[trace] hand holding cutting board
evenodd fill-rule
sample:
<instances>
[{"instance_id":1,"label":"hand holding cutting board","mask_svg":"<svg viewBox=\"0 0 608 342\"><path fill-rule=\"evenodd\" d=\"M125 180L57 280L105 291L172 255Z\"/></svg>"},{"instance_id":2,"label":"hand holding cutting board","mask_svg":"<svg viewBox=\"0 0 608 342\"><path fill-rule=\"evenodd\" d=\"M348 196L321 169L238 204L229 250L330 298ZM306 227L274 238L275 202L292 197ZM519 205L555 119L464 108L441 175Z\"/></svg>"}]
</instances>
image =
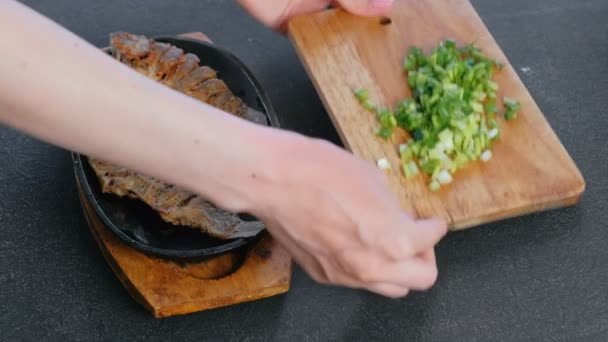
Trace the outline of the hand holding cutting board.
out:
<instances>
[{"instance_id":1,"label":"hand holding cutting board","mask_svg":"<svg viewBox=\"0 0 608 342\"><path fill-rule=\"evenodd\" d=\"M274 0L270 1L264 0L239 0L239 2L249 13L267 26L281 31L285 31L288 20L295 16L318 12L326 8L331 5L336 5L343 8L353 14L363 16L373 16L383 14L390 10L394 0Z\"/></svg>"}]
</instances>

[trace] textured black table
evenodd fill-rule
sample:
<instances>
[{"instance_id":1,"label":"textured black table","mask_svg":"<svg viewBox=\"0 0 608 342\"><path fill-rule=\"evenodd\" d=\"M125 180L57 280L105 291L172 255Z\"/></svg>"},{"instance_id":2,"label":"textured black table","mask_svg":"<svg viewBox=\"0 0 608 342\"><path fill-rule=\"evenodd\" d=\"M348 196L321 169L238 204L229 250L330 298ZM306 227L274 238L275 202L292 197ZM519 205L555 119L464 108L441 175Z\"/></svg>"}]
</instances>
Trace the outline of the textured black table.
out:
<instances>
[{"instance_id":1,"label":"textured black table","mask_svg":"<svg viewBox=\"0 0 608 342\"><path fill-rule=\"evenodd\" d=\"M0 340L214 340L324 340L463 341L608 341L608 145L604 136L608 133L608 0L478 0L473 3L587 179L587 189L583 201L576 207L514 219L450 235L437 248L440 277L433 290L393 301L357 291L319 286L297 268L291 291L284 296L186 316L156 320L130 298L104 260L86 226L78 200L68 152L0 127ZM267 90L286 128L338 142L336 133L289 41L254 22L233 1L201 0L176 1L148 0L132 1L30 0L24 2L99 46L105 45L109 31L125 30L148 35L204 31L218 43L237 54L254 70Z\"/></svg>"}]
</instances>

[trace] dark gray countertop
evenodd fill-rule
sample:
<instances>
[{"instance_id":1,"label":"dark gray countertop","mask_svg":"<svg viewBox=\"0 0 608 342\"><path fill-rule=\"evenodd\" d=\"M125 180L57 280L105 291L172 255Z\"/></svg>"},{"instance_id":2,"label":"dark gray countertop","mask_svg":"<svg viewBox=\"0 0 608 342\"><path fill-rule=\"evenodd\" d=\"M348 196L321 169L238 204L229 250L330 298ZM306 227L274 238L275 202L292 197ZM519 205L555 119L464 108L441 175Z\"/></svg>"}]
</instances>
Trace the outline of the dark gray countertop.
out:
<instances>
[{"instance_id":1,"label":"dark gray countertop","mask_svg":"<svg viewBox=\"0 0 608 342\"><path fill-rule=\"evenodd\" d=\"M23 340L190 340L299 340L492 341L608 341L608 162L608 147L602 135L608 132L608 0L477 0L473 3L585 176L588 190L577 207L526 216L449 235L438 247L439 280L432 290L395 301L357 291L318 285L297 268L289 294L252 303L161 320L155 319L128 296L100 253L86 225L77 197L69 153L0 127L0 340ZM202 31L247 62L268 92L285 128L337 141L336 133L289 41L251 20L233 1L195 0L174 1L150 0L127 1L27 0L28 4L100 47L105 44L110 31L125 30L150 35Z\"/></svg>"}]
</instances>

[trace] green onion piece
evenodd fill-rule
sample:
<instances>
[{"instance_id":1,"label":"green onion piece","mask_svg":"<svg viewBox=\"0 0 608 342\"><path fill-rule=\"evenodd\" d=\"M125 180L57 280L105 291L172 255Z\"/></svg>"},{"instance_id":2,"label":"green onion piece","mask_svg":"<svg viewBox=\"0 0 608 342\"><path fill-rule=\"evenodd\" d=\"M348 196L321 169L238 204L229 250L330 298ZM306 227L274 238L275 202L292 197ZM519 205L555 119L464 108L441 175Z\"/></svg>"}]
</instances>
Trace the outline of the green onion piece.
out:
<instances>
[{"instance_id":1,"label":"green onion piece","mask_svg":"<svg viewBox=\"0 0 608 342\"><path fill-rule=\"evenodd\" d=\"M499 85L492 79L495 72L502 68L502 64L484 55L477 46L471 43L459 48L453 40L447 39L439 42L438 46L425 54L420 48L414 46L410 48L403 60L403 67L412 96L399 103L394 110L380 108L370 101L368 92L362 89L356 91L357 97L364 107L377 113L380 125L377 134L386 139L390 138L398 127L406 130L413 139L406 144L400 145L401 167L408 179L420 171L431 177L429 186L437 191L442 185L451 183L454 173L471 162L478 160L487 161L493 144L500 138L501 131L497 116L498 111L496 101ZM517 101L506 97L502 99L505 109L504 118L509 121L515 118L521 106Z\"/></svg>"},{"instance_id":2,"label":"green onion piece","mask_svg":"<svg viewBox=\"0 0 608 342\"><path fill-rule=\"evenodd\" d=\"M490 115L496 114L497 112L497 108L495 103L490 103L486 104L484 108L485 108L485 112Z\"/></svg>"},{"instance_id":3,"label":"green onion piece","mask_svg":"<svg viewBox=\"0 0 608 342\"><path fill-rule=\"evenodd\" d=\"M505 106L506 107L510 109L518 110L520 107L520 103L517 101L509 97L506 96L502 98Z\"/></svg>"},{"instance_id":4,"label":"green onion piece","mask_svg":"<svg viewBox=\"0 0 608 342\"><path fill-rule=\"evenodd\" d=\"M414 161L410 161L408 162L404 162L402 165L404 173L406 177L406 178L410 178L418 174L419 173L419 169L415 162Z\"/></svg>"},{"instance_id":5,"label":"green onion piece","mask_svg":"<svg viewBox=\"0 0 608 342\"><path fill-rule=\"evenodd\" d=\"M450 173L446 170L443 170L439 172L437 176L437 180L441 185L450 184L453 180L453 179Z\"/></svg>"},{"instance_id":6,"label":"green onion piece","mask_svg":"<svg viewBox=\"0 0 608 342\"><path fill-rule=\"evenodd\" d=\"M490 80L486 82L488 89L493 90L495 93L499 88L499 87L497 83L493 81Z\"/></svg>"},{"instance_id":7,"label":"green onion piece","mask_svg":"<svg viewBox=\"0 0 608 342\"><path fill-rule=\"evenodd\" d=\"M376 110L376 106L373 102L368 99L366 100L364 100L362 105L363 105L364 108L370 111L374 111Z\"/></svg>"},{"instance_id":8,"label":"green onion piece","mask_svg":"<svg viewBox=\"0 0 608 342\"><path fill-rule=\"evenodd\" d=\"M430 190L434 192L438 191L439 190L441 185L440 184L437 180L433 180L429 185Z\"/></svg>"},{"instance_id":9,"label":"green onion piece","mask_svg":"<svg viewBox=\"0 0 608 342\"><path fill-rule=\"evenodd\" d=\"M504 98L503 96L503 102L506 109L504 116L506 120L512 120L517 117L517 113L520 109L521 108L521 104L517 101L509 97L505 96Z\"/></svg>"},{"instance_id":10,"label":"green onion piece","mask_svg":"<svg viewBox=\"0 0 608 342\"><path fill-rule=\"evenodd\" d=\"M515 119L517 116L517 112L513 110L506 110L504 116L505 120L509 121Z\"/></svg>"},{"instance_id":11,"label":"green onion piece","mask_svg":"<svg viewBox=\"0 0 608 342\"><path fill-rule=\"evenodd\" d=\"M369 94L368 90L364 89L358 89L355 91L355 95L360 102L366 101L368 99L369 95Z\"/></svg>"},{"instance_id":12,"label":"green onion piece","mask_svg":"<svg viewBox=\"0 0 608 342\"><path fill-rule=\"evenodd\" d=\"M480 158L483 162L487 162L488 161L492 158L492 154L491 150L487 150L482 153Z\"/></svg>"},{"instance_id":13,"label":"green onion piece","mask_svg":"<svg viewBox=\"0 0 608 342\"><path fill-rule=\"evenodd\" d=\"M456 44L453 40L449 39L447 39L442 42L442 45L451 50L455 49L456 48Z\"/></svg>"},{"instance_id":14,"label":"green onion piece","mask_svg":"<svg viewBox=\"0 0 608 342\"><path fill-rule=\"evenodd\" d=\"M481 103L474 101L473 100L470 104L474 112L478 113L482 113L484 110L484 109Z\"/></svg>"},{"instance_id":15,"label":"green onion piece","mask_svg":"<svg viewBox=\"0 0 608 342\"><path fill-rule=\"evenodd\" d=\"M381 127L377 130L376 134L381 137L385 139L387 139L391 137L393 133L393 129L389 127Z\"/></svg>"}]
</instances>

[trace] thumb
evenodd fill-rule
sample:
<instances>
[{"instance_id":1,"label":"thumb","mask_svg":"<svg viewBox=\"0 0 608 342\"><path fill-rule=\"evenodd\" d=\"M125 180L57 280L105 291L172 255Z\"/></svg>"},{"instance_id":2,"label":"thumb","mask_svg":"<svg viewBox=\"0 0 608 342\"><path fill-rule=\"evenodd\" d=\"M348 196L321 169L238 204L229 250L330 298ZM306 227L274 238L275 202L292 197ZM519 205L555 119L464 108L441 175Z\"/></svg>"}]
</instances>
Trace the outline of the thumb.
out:
<instances>
[{"instance_id":1,"label":"thumb","mask_svg":"<svg viewBox=\"0 0 608 342\"><path fill-rule=\"evenodd\" d=\"M366 16L370 16L384 14L389 11L392 7L394 0L338 0L337 3L343 8L347 11L356 15Z\"/></svg>"}]
</instances>

